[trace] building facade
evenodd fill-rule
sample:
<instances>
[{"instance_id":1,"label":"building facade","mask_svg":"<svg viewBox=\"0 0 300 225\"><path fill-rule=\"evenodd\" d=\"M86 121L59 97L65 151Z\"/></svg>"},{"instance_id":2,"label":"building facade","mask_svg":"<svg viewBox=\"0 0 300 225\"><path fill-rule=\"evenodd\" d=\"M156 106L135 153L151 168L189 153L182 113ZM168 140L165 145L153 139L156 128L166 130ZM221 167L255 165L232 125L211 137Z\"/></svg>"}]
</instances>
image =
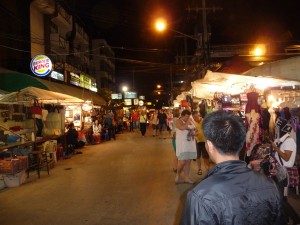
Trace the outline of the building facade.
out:
<instances>
[{"instance_id":1,"label":"building facade","mask_svg":"<svg viewBox=\"0 0 300 225\"><path fill-rule=\"evenodd\" d=\"M1 10L0 15L2 19L0 23L0 27L3 33L0 40L3 44L0 48L0 66L6 69L17 71L22 73L31 74L30 67L30 62L33 57L39 54L47 55L51 60L53 64L53 72L44 79L51 80L95 92L100 88L105 88L109 90L114 86L115 76L114 53L105 40L93 40L86 31L84 24L76 14L75 6L73 1L39 0L24 1L12 0L5 0L0 3ZM98 48L98 52L93 50Z\"/></svg>"}]
</instances>

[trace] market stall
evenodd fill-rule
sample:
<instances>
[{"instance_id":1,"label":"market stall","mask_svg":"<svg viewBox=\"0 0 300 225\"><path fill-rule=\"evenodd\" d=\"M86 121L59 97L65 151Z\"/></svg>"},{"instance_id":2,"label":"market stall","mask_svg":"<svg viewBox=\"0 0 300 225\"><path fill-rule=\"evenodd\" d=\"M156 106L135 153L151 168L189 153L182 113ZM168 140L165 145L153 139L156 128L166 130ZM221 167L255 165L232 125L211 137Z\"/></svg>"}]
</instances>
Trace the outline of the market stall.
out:
<instances>
[{"instance_id":1,"label":"market stall","mask_svg":"<svg viewBox=\"0 0 300 225\"><path fill-rule=\"evenodd\" d=\"M231 111L241 116L244 120L247 127L247 136L246 141L247 155L250 155L253 148L256 144L260 142L263 137L258 135L268 135L268 131L273 132L274 130L274 125L276 117L280 111L283 116L282 110L288 111L293 115L293 111L297 110L300 104L300 81L298 81L273 77L242 75L221 73L208 71L204 78L196 81L192 82L192 88L190 91L193 101L197 103L200 111L201 104L204 103L206 112L222 109ZM186 100L188 96L185 92L175 98L179 102ZM264 120L264 124L261 123L262 119Z\"/></svg>"}]
</instances>

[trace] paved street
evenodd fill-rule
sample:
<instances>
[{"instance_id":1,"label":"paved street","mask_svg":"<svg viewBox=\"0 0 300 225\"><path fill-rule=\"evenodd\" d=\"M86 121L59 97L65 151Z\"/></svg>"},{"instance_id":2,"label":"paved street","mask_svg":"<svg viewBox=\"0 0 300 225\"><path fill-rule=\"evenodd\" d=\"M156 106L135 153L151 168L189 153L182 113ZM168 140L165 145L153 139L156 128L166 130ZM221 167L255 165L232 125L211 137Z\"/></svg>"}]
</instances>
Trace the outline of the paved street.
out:
<instances>
[{"instance_id":1,"label":"paved street","mask_svg":"<svg viewBox=\"0 0 300 225\"><path fill-rule=\"evenodd\" d=\"M186 192L193 186L186 184L175 185L172 169L172 152L171 139L165 140L151 137L149 131L144 138L137 132L126 132L117 136L117 140L91 146L87 146L82 150L83 154L73 156L70 160L60 160L49 176L43 170L41 179L37 179L35 173L31 172L29 182L17 188L6 188L0 192L0 225L79 225L118 225L122 224L139 225L178 225ZM291 200L300 213L300 198L291 193ZM198 181L203 177L196 174L196 164L192 161L192 178Z\"/></svg>"}]
</instances>

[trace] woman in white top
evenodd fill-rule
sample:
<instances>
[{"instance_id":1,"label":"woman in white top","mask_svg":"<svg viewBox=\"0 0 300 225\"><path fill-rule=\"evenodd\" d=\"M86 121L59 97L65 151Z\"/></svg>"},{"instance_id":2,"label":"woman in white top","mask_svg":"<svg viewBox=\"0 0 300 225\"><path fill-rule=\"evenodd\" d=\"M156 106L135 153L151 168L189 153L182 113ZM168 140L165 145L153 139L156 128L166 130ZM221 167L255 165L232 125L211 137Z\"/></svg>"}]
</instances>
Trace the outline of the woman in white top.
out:
<instances>
[{"instance_id":1,"label":"woman in white top","mask_svg":"<svg viewBox=\"0 0 300 225\"><path fill-rule=\"evenodd\" d=\"M181 114L181 117L177 120L175 124L176 134L176 155L178 159L177 173L176 174L175 181L176 185L179 181L181 171L183 170L184 174L184 182L186 183L193 184L194 182L190 179L189 175L190 169L190 164L192 159L196 159L197 154L196 149L196 143L194 138L195 132L195 126L192 122L191 116L191 112L188 110L183 110Z\"/></svg>"},{"instance_id":2,"label":"woman in white top","mask_svg":"<svg viewBox=\"0 0 300 225\"><path fill-rule=\"evenodd\" d=\"M100 135L102 128L101 124L99 124L98 120L95 120L93 124L93 134L96 135Z\"/></svg>"},{"instance_id":3,"label":"woman in white top","mask_svg":"<svg viewBox=\"0 0 300 225\"><path fill-rule=\"evenodd\" d=\"M286 121L280 118L276 120L276 125L278 134L277 135L277 139L273 142L271 142L272 145L274 150L276 151L275 156L276 160L281 164L283 163L283 167L284 166L289 168L294 166L296 155L297 148L296 143L293 138L290 137L289 133L291 132L292 128Z\"/></svg>"}]
</instances>

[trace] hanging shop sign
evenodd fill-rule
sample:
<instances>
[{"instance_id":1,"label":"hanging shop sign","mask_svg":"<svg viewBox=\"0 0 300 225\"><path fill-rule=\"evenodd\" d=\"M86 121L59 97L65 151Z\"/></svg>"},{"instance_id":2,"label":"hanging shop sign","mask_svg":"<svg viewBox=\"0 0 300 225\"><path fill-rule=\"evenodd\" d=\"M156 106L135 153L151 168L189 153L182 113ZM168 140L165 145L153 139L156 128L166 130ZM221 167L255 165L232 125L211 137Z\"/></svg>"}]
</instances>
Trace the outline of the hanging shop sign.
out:
<instances>
[{"instance_id":1,"label":"hanging shop sign","mask_svg":"<svg viewBox=\"0 0 300 225\"><path fill-rule=\"evenodd\" d=\"M64 81L64 75L55 71L52 71L50 77L57 80Z\"/></svg>"},{"instance_id":2,"label":"hanging shop sign","mask_svg":"<svg viewBox=\"0 0 300 225\"><path fill-rule=\"evenodd\" d=\"M134 100L133 98L134 105L138 105L138 99L136 97Z\"/></svg>"},{"instance_id":3,"label":"hanging shop sign","mask_svg":"<svg viewBox=\"0 0 300 225\"><path fill-rule=\"evenodd\" d=\"M122 94L120 93L113 93L112 95L111 93L111 98L115 100L116 99L122 99Z\"/></svg>"},{"instance_id":4,"label":"hanging shop sign","mask_svg":"<svg viewBox=\"0 0 300 225\"><path fill-rule=\"evenodd\" d=\"M124 105L127 106L131 106L132 104L132 99L124 99Z\"/></svg>"},{"instance_id":5,"label":"hanging shop sign","mask_svg":"<svg viewBox=\"0 0 300 225\"><path fill-rule=\"evenodd\" d=\"M84 103L82 106L82 110L86 111L90 111L93 107L93 105L89 103Z\"/></svg>"},{"instance_id":6,"label":"hanging shop sign","mask_svg":"<svg viewBox=\"0 0 300 225\"><path fill-rule=\"evenodd\" d=\"M81 73L80 76L80 86L83 88L89 89L90 91L92 84L91 86L92 82L92 81L90 77L86 75Z\"/></svg>"},{"instance_id":7,"label":"hanging shop sign","mask_svg":"<svg viewBox=\"0 0 300 225\"><path fill-rule=\"evenodd\" d=\"M124 98L127 99L133 99L137 98L137 93L135 92L124 92Z\"/></svg>"},{"instance_id":8,"label":"hanging shop sign","mask_svg":"<svg viewBox=\"0 0 300 225\"><path fill-rule=\"evenodd\" d=\"M43 77L48 75L52 70L52 63L50 59L50 58L45 55L36 55L31 61L30 66L31 70L36 76Z\"/></svg>"},{"instance_id":9,"label":"hanging shop sign","mask_svg":"<svg viewBox=\"0 0 300 225\"><path fill-rule=\"evenodd\" d=\"M143 100L139 100L138 104L140 105L138 106L143 106L144 105L144 101Z\"/></svg>"},{"instance_id":10,"label":"hanging shop sign","mask_svg":"<svg viewBox=\"0 0 300 225\"><path fill-rule=\"evenodd\" d=\"M79 75L72 72L70 72L70 83L76 86L80 86L80 76Z\"/></svg>"}]
</instances>

